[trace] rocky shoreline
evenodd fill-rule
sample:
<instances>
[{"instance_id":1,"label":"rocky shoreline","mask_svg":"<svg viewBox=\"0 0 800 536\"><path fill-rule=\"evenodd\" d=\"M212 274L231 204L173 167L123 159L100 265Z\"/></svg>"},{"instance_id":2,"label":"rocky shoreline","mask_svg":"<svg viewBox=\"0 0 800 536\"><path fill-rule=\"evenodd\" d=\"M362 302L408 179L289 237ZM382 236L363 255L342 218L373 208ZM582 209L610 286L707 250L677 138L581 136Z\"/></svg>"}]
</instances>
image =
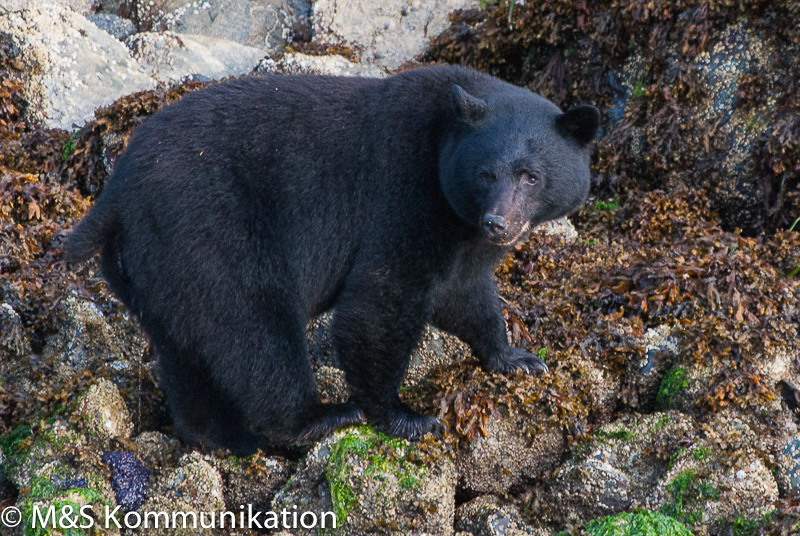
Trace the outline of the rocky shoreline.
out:
<instances>
[{"instance_id":1,"label":"rocky shoreline","mask_svg":"<svg viewBox=\"0 0 800 536\"><path fill-rule=\"evenodd\" d=\"M800 215L800 29L800 8L793 2L692 3L530 2L472 4L451 0L364 2L286 0L92 1L0 0L0 509L18 508L23 523L0 533L21 535L158 534L412 534L482 536L593 534L794 534L800 532L800 336L800 229L792 224ZM236 458L226 452L194 452L175 439L158 385L149 344L135 320L109 295L95 264L67 266L62 257L62 240L97 197L132 131L160 108L222 78L273 73L311 73L381 77L413 66L438 61L474 66L545 95L564 108L582 100L600 106L605 119L593 166L594 181L590 202L576 215L536 230L497 270L511 341L545 359L552 373L542 378L482 373L463 343L430 327L415 353L402 395L409 404L447 422L446 440L409 444L360 427L344 430L310 448ZM142 521L148 512L230 512L236 522L249 508L261 514L252 528L129 528L103 525L108 519ZM342 401L348 394L322 316L308 327L310 355L324 401ZM84 509L93 527L31 528L36 514L52 506ZM337 523L337 529L302 526L302 512Z\"/></svg>"}]
</instances>

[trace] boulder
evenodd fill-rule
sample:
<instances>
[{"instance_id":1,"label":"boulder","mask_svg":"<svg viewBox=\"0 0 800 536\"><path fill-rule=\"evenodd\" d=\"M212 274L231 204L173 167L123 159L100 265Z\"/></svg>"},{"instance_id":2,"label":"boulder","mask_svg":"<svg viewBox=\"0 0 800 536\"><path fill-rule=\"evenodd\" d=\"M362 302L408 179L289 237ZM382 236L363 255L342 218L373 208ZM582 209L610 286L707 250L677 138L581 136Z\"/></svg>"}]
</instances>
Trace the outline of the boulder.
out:
<instances>
[{"instance_id":1,"label":"boulder","mask_svg":"<svg viewBox=\"0 0 800 536\"><path fill-rule=\"evenodd\" d=\"M169 83L177 82L190 75L193 79L209 80L241 75L250 73L264 56L263 50L239 44L233 41L198 35L177 34L172 32L153 33L148 32L131 35L125 41L145 72L160 82Z\"/></svg>"},{"instance_id":2,"label":"boulder","mask_svg":"<svg viewBox=\"0 0 800 536\"><path fill-rule=\"evenodd\" d=\"M122 43L82 16L67 8L51 4L33 5L8 12L0 18L0 39L9 43L25 86L23 95L28 104L24 118L31 127L43 126L70 130L94 119L94 110L107 105L124 95L155 87L155 81L141 70Z\"/></svg>"},{"instance_id":3,"label":"boulder","mask_svg":"<svg viewBox=\"0 0 800 536\"><path fill-rule=\"evenodd\" d=\"M455 516L455 530L463 534L470 534L474 536L547 536L547 531L530 527L523 519L517 507L513 505L503 504L496 497L488 495L478 497L458 507Z\"/></svg>"},{"instance_id":4,"label":"boulder","mask_svg":"<svg viewBox=\"0 0 800 536\"><path fill-rule=\"evenodd\" d=\"M87 15L87 19L104 31L108 33L117 39L123 39L137 32L136 28L132 21L114 14L106 13L94 13L96 14Z\"/></svg>"},{"instance_id":5,"label":"boulder","mask_svg":"<svg viewBox=\"0 0 800 536\"><path fill-rule=\"evenodd\" d=\"M256 69L256 74L320 74L338 76L358 76L378 78L387 76L386 72L375 65L353 62L339 55L314 56L300 53L287 53L274 58L270 57L263 59Z\"/></svg>"},{"instance_id":6,"label":"boulder","mask_svg":"<svg viewBox=\"0 0 800 536\"><path fill-rule=\"evenodd\" d=\"M452 536L455 505L455 471L448 457L426 451L427 444L415 445L374 432L371 428L363 426L340 431L317 444L300 464L296 472L273 501L273 511L279 513L285 509L316 513L318 519L326 519L330 530L331 522L336 521L336 534L349 535L378 534L434 534L444 536ZM290 533L296 536L317 532L293 527Z\"/></svg>"},{"instance_id":7,"label":"boulder","mask_svg":"<svg viewBox=\"0 0 800 536\"><path fill-rule=\"evenodd\" d=\"M89 432L97 435L102 439L106 440L114 438L129 439L133 427L128 410L116 386L109 381L100 378L78 402L77 415L81 417Z\"/></svg>"},{"instance_id":8,"label":"boulder","mask_svg":"<svg viewBox=\"0 0 800 536\"><path fill-rule=\"evenodd\" d=\"M380 2L371 2L367 0L319 0L314 3L313 13L314 29L313 43L320 45L349 45L361 51L361 61L371 63L388 70L393 70L427 51L429 40L447 28L450 11L477 3L463 0L391 0Z\"/></svg>"},{"instance_id":9,"label":"boulder","mask_svg":"<svg viewBox=\"0 0 800 536\"><path fill-rule=\"evenodd\" d=\"M230 40L240 44L261 49L265 54L273 54L282 50L292 39L292 28L307 20L310 10L310 2L306 0L205 0L192 2L183 1L173 2L163 8L159 28L185 34L201 35L210 38Z\"/></svg>"}]
</instances>

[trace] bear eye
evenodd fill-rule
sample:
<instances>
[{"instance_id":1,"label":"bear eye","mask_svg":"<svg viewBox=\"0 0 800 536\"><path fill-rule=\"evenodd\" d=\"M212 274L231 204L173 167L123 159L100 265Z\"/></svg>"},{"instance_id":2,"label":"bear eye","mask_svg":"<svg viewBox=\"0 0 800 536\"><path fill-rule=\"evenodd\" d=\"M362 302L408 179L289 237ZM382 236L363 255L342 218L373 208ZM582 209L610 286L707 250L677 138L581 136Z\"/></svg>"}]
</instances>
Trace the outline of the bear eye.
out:
<instances>
[{"instance_id":1,"label":"bear eye","mask_svg":"<svg viewBox=\"0 0 800 536\"><path fill-rule=\"evenodd\" d=\"M496 176L494 173L485 171L479 173L479 177L485 182L495 182L496 180Z\"/></svg>"},{"instance_id":2,"label":"bear eye","mask_svg":"<svg viewBox=\"0 0 800 536\"><path fill-rule=\"evenodd\" d=\"M535 175L528 171L522 171L520 174L520 180L530 185L535 185L538 183L538 179Z\"/></svg>"}]
</instances>

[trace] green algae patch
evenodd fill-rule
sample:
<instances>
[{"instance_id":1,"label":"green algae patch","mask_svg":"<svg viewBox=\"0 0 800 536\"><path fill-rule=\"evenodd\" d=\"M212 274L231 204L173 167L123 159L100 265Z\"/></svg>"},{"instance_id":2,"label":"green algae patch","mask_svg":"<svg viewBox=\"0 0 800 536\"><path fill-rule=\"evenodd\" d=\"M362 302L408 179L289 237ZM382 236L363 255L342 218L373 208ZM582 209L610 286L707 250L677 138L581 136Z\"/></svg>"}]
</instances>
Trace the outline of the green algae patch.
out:
<instances>
[{"instance_id":1,"label":"green algae patch","mask_svg":"<svg viewBox=\"0 0 800 536\"><path fill-rule=\"evenodd\" d=\"M90 488L65 485L58 486L53 484L53 478L35 477L22 491L24 495L20 497L18 504L22 519L23 536L91 536L103 534L97 521L103 507L111 505L100 492ZM89 522L85 516L93 516L95 521ZM91 512L83 507L91 505Z\"/></svg>"},{"instance_id":2,"label":"green algae patch","mask_svg":"<svg viewBox=\"0 0 800 536\"><path fill-rule=\"evenodd\" d=\"M688 382L686 378L687 374L687 370L682 367L677 367L670 370L665 376L660 384L656 400L656 404L659 409L672 409L673 401L676 395L682 390L688 387Z\"/></svg>"},{"instance_id":3,"label":"green algae patch","mask_svg":"<svg viewBox=\"0 0 800 536\"><path fill-rule=\"evenodd\" d=\"M690 524L696 524L702 521L702 511L700 507L707 501L715 501L719 499L719 491L710 483L704 481L694 470L687 470L682 472L667 484L667 492L672 498L672 504L664 505L661 509L662 513Z\"/></svg>"},{"instance_id":4,"label":"green algae patch","mask_svg":"<svg viewBox=\"0 0 800 536\"><path fill-rule=\"evenodd\" d=\"M591 521L585 525L586 532L592 536L692 536L691 531L678 520L660 513L644 510L631 513L626 512Z\"/></svg>"},{"instance_id":5,"label":"green algae patch","mask_svg":"<svg viewBox=\"0 0 800 536\"><path fill-rule=\"evenodd\" d=\"M412 456L418 449L404 440L392 438L367 426L362 426L347 430L341 439L332 444L325 471L330 485L331 499L338 524L345 524L348 515L359 502L358 495L351 483L351 476L362 475L378 482L378 491L388 489L390 481L394 481L403 490L415 490L420 488L421 481L429 475L421 460Z\"/></svg>"}]
</instances>

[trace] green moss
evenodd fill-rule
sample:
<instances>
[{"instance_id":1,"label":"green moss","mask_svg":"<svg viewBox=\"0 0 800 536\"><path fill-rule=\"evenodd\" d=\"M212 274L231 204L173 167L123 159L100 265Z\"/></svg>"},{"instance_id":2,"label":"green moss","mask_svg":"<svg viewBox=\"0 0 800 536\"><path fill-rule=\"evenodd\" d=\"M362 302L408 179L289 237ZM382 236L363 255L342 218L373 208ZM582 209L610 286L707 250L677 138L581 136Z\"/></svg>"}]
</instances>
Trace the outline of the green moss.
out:
<instances>
[{"instance_id":1,"label":"green moss","mask_svg":"<svg viewBox=\"0 0 800 536\"><path fill-rule=\"evenodd\" d=\"M712 484L702 481L695 471L687 470L681 473L667 485L667 493L672 497L673 503L662 507L661 512L689 524L696 524L702 521L702 505L707 501L711 500L715 501L719 499L719 492Z\"/></svg>"},{"instance_id":2,"label":"green moss","mask_svg":"<svg viewBox=\"0 0 800 536\"><path fill-rule=\"evenodd\" d=\"M633 97L643 97L646 93L644 88L645 76L644 74L636 78L634 85L633 92Z\"/></svg>"},{"instance_id":3,"label":"green moss","mask_svg":"<svg viewBox=\"0 0 800 536\"><path fill-rule=\"evenodd\" d=\"M22 519L23 536L48 536L57 534L61 536L92 536L100 534L97 522L93 527L84 529L78 526L87 523L77 515L81 507L87 504L110 505L98 491L88 488L72 488L65 490L59 490L53 486L48 478L40 476L32 479L30 485L24 489L24 496L19 502ZM39 506L39 515L49 521L47 526L34 526L35 505ZM79 525L75 528L64 526L62 514L67 509L71 509L71 520L68 524ZM52 508L55 512L56 528L51 524L53 517L47 518L47 511Z\"/></svg>"},{"instance_id":4,"label":"green moss","mask_svg":"<svg viewBox=\"0 0 800 536\"><path fill-rule=\"evenodd\" d=\"M691 453L695 460L700 461L705 461L711 453L710 449L706 447L700 447L692 450Z\"/></svg>"},{"instance_id":5,"label":"green moss","mask_svg":"<svg viewBox=\"0 0 800 536\"><path fill-rule=\"evenodd\" d=\"M663 430L671 421L671 417L668 415L662 415L659 419L655 424L652 431L657 432Z\"/></svg>"},{"instance_id":6,"label":"green moss","mask_svg":"<svg viewBox=\"0 0 800 536\"><path fill-rule=\"evenodd\" d=\"M610 431L599 430L595 435L599 438L610 439L622 441L628 441L634 438L634 432L624 429L620 429L622 430Z\"/></svg>"},{"instance_id":7,"label":"green moss","mask_svg":"<svg viewBox=\"0 0 800 536\"><path fill-rule=\"evenodd\" d=\"M689 529L679 521L673 518L657 512L652 512L645 510L634 512L626 512L591 521L585 525L586 532L592 536L691 536Z\"/></svg>"},{"instance_id":8,"label":"green moss","mask_svg":"<svg viewBox=\"0 0 800 536\"><path fill-rule=\"evenodd\" d=\"M675 367L667 373L660 384L656 400L656 404L659 409L672 409L673 401L678 392L688 387L688 382L686 378L687 372L685 368L681 367Z\"/></svg>"},{"instance_id":9,"label":"green moss","mask_svg":"<svg viewBox=\"0 0 800 536\"><path fill-rule=\"evenodd\" d=\"M6 459L2 467L3 473L9 480L13 480L12 477L13 472L21 465L29 451L32 440L32 425L28 424L24 424L15 428L7 434L0 437L0 447L5 455Z\"/></svg>"},{"instance_id":10,"label":"green moss","mask_svg":"<svg viewBox=\"0 0 800 536\"><path fill-rule=\"evenodd\" d=\"M62 154L62 160L66 161L71 153L75 151L80 133L80 131L75 131L69 138L65 144Z\"/></svg>"},{"instance_id":11,"label":"green moss","mask_svg":"<svg viewBox=\"0 0 800 536\"><path fill-rule=\"evenodd\" d=\"M329 482L332 502L339 526L346 522L347 516L357 504L358 498L350 482L350 477L353 473L350 457L354 456L364 462L363 475L385 483L387 478L395 478L402 489L419 489L422 479L427 476L427 470L417 461L410 461L408 455L418 448L400 439L390 437L367 426L361 426L347 430L341 439L331 446L331 452L326 468L326 472Z\"/></svg>"},{"instance_id":12,"label":"green moss","mask_svg":"<svg viewBox=\"0 0 800 536\"><path fill-rule=\"evenodd\" d=\"M609 201L596 200L594 204L595 210L603 212L607 212L615 210L620 207L620 201L617 199L613 199Z\"/></svg>"},{"instance_id":13,"label":"green moss","mask_svg":"<svg viewBox=\"0 0 800 536\"><path fill-rule=\"evenodd\" d=\"M753 520L746 519L741 515L731 522L730 525L734 536L753 536L763 534L765 533L764 526L769 524L773 521L774 511L770 512L767 512L761 519Z\"/></svg>"}]
</instances>

